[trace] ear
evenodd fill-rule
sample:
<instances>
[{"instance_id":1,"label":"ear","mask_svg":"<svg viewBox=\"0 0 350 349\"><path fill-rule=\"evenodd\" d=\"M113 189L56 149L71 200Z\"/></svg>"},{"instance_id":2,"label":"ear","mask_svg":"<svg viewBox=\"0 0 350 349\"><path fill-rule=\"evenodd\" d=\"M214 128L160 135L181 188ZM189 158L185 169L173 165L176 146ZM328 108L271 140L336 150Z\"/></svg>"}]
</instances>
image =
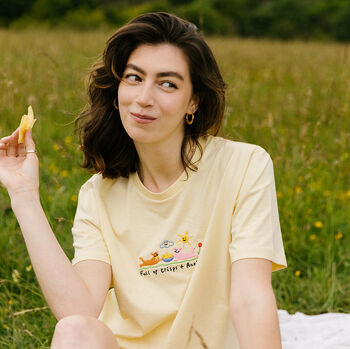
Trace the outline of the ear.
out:
<instances>
[{"instance_id":1,"label":"ear","mask_svg":"<svg viewBox=\"0 0 350 349\"><path fill-rule=\"evenodd\" d=\"M200 100L198 95L193 95L191 99L187 110L187 114L193 114L197 111L199 104L199 100Z\"/></svg>"}]
</instances>

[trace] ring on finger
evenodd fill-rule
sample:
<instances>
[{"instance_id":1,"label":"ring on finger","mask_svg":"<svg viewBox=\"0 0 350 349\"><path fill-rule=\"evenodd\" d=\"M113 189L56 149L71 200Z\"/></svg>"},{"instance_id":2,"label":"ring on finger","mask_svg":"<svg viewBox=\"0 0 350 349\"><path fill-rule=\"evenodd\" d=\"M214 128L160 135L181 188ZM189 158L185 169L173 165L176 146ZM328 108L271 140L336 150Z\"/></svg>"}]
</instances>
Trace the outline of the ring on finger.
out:
<instances>
[{"instance_id":1,"label":"ring on finger","mask_svg":"<svg viewBox=\"0 0 350 349\"><path fill-rule=\"evenodd\" d=\"M26 151L27 155L29 153L36 153L36 152L35 148L34 150L28 150Z\"/></svg>"}]
</instances>

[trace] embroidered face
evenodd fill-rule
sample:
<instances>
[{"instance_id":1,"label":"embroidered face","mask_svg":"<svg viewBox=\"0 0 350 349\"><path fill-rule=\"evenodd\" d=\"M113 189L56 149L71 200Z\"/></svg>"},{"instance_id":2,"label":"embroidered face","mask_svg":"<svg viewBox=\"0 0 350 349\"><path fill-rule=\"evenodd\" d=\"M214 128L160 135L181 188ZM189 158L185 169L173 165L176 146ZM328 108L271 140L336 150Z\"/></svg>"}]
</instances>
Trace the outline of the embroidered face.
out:
<instances>
[{"instance_id":1,"label":"embroidered face","mask_svg":"<svg viewBox=\"0 0 350 349\"><path fill-rule=\"evenodd\" d=\"M168 248L174 245L174 242L173 242L169 240L164 240L160 246L162 248Z\"/></svg>"},{"instance_id":2,"label":"embroidered face","mask_svg":"<svg viewBox=\"0 0 350 349\"><path fill-rule=\"evenodd\" d=\"M196 104L192 94L192 85L187 58L181 49L171 44L159 44L157 45L141 45L132 52L128 60L118 91L118 103L122 123L127 133L133 140L136 146L143 144L166 142L170 145L173 140L177 142L182 141L184 134L184 119L186 113L192 114L196 109Z\"/></svg>"},{"instance_id":3,"label":"embroidered face","mask_svg":"<svg viewBox=\"0 0 350 349\"><path fill-rule=\"evenodd\" d=\"M191 244L189 240L191 237L192 239L192 236L188 236L188 232L187 231L185 235L178 235L181 239L176 242L182 242L183 246L184 248L186 244L192 245Z\"/></svg>"}]
</instances>

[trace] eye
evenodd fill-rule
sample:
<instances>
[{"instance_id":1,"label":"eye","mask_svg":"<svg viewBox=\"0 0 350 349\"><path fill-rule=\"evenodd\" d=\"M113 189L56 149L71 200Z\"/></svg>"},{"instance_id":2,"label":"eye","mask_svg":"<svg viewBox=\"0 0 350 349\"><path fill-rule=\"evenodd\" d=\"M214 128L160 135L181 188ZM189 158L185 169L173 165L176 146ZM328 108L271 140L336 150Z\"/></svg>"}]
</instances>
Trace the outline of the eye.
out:
<instances>
[{"instance_id":1,"label":"eye","mask_svg":"<svg viewBox=\"0 0 350 349\"><path fill-rule=\"evenodd\" d=\"M169 81L163 81L165 82L161 82L161 85L168 89L177 89L177 86L173 83Z\"/></svg>"},{"instance_id":2,"label":"eye","mask_svg":"<svg viewBox=\"0 0 350 349\"><path fill-rule=\"evenodd\" d=\"M138 75L134 74L126 74L125 79L130 82L136 82L141 81L141 79Z\"/></svg>"}]
</instances>

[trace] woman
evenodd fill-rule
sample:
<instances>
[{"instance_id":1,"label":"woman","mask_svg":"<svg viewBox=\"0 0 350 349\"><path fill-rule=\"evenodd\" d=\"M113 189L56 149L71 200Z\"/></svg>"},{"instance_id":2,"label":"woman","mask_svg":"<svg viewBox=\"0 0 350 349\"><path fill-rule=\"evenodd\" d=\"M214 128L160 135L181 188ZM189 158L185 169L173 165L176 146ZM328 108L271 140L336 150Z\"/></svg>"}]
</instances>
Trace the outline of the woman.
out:
<instances>
[{"instance_id":1,"label":"woman","mask_svg":"<svg viewBox=\"0 0 350 349\"><path fill-rule=\"evenodd\" d=\"M139 16L120 29L108 40L102 60L92 68L89 86L90 106L76 119L85 158L84 166L96 173L81 187L73 231L75 254L72 264L61 249L48 223L39 201L38 161L30 131L26 135L25 146L17 145L18 131L0 140L0 179L9 192L13 210L20 224L35 272L47 302L58 320L51 348L281 348L276 304L271 284L271 271L281 269L286 265L278 217L272 161L260 146L226 140L216 136L224 116L225 86L211 51L193 24L166 13L152 13Z\"/></svg>"}]
</instances>

